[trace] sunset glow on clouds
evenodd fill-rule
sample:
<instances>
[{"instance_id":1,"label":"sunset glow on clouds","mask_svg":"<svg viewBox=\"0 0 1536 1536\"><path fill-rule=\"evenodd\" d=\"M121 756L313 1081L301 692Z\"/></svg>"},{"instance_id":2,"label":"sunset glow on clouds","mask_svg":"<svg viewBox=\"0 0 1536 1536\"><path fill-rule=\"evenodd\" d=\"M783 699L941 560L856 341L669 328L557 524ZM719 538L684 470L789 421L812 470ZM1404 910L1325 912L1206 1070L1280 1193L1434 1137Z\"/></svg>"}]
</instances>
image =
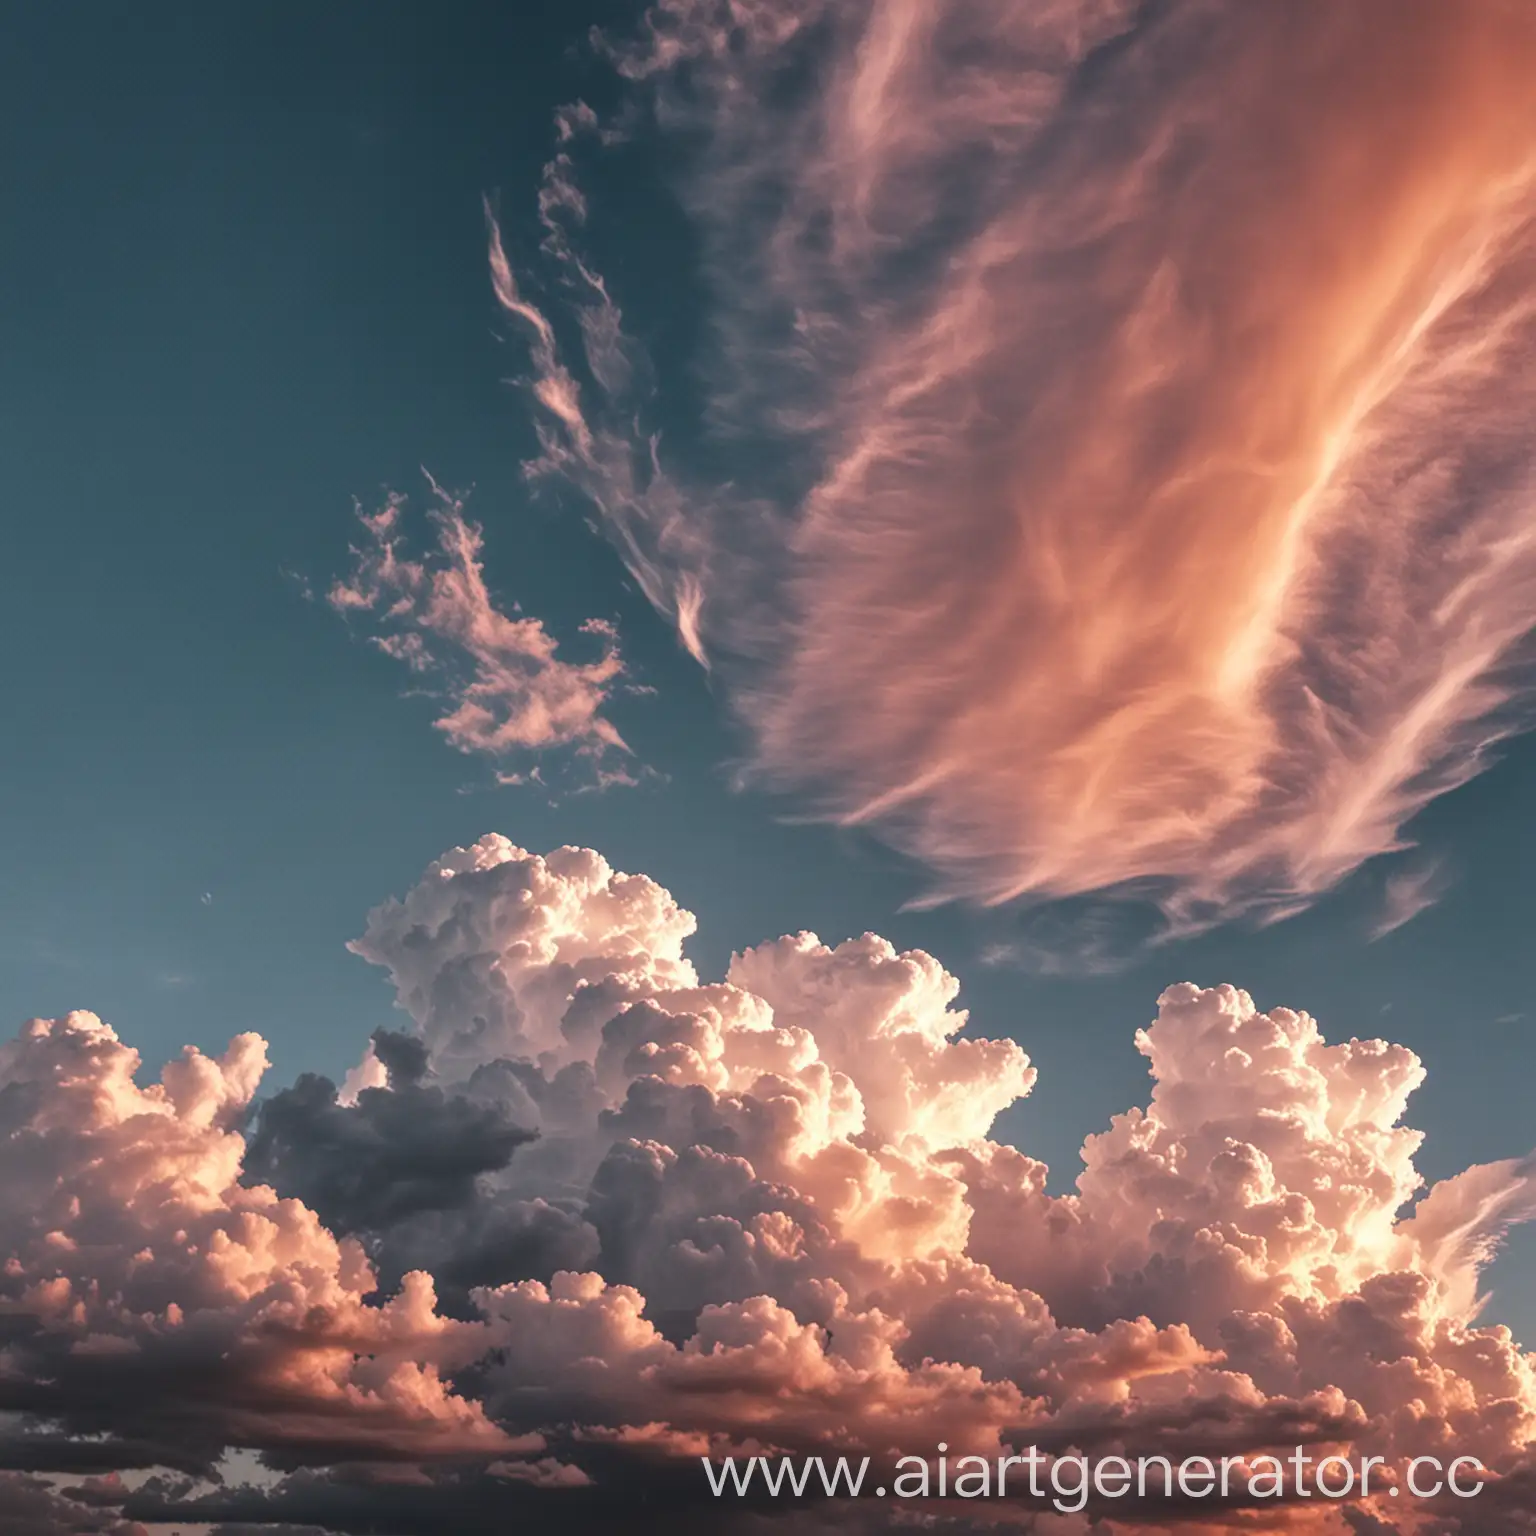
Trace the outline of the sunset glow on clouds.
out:
<instances>
[{"instance_id":1,"label":"sunset glow on clouds","mask_svg":"<svg viewBox=\"0 0 1536 1536\"><path fill-rule=\"evenodd\" d=\"M1033 1443L1052 1454L1256 1454L1301 1443L1385 1457L1475 1454L1495 1475L1478 1506L1479 1534L1529 1531L1536 1364L1502 1327L1478 1327L1479 1273L1509 1225L1536 1214L1536 1160L1479 1166L1434 1186L1415 1207L1419 1135L1399 1122L1424 1070L1409 1050L1375 1039L1328 1042L1312 1018L1226 988L1170 987L1138 1043L1154 1077L1151 1101L1088 1140L1075 1194L1048 1195L1043 1164L987 1136L995 1116L1036 1083L1022 1048L971 1034L942 965L867 934L831 948L803 932L736 954L724 981L701 980L683 952L695 920L661 887L575 847L536 857L492 835L435 861L412 891L374 910L354 950L390 972L408 1028L374 1035L350 1094L312 1076L251 1106L266 1063L262 1041L245 1034L216 1060L190 1049L150 1087L133 1082L138 1056L92 1014L30 1023L0 1054L0 1229L6 1333L0 1406L32 1417L3 1440L7 1464L72 1472L168 1468L99 1499L133 1519L282 1520L298 1526L384 1518L403 1488L448 1531L519 1517L610 1530L616 1500L655 1499L657 1518L726 1520L697 1477L700 1453L827 1450L892 1459L945 1442L958 1457ZM1429 1504L1401 1526L1383 1494L1368 1526L1302 1509L1270 1511L1271 1529L1439 1531L1454 1510ZM287 1476L262 1490L202 1483L228 1447L260 1452ZM1083 1529L1009 1501L986 1517L1061 1533ZM1216 1512L1210 1530L1249 1529L1240 1511ZM17 1498L71 1498L17 1481Z\"/></svg>"},{"instance_id":2,"label":"sunset glow on clouds","mask_svg":"<svg viewBox=\"0 0 1536 1536\"><path fill-rule=\"evenodd\" d=\"M437 535L437 548L421 560L409 557L404 532L405 498L392 495L377 512L357 511L366 542L354 551L355 571L332 585L328 601L340 614L371 618L381 630L372 643L417 674L440 682L451 706L434 724L453 748L498 759L565 746L592 758L627 754L628 748L602 710L624 669L611 623L590 619L582 629L602 646L598 661L574 664L557 654L559 646L538 618L506 615L487 590L481 559L482 531L465 517L463 504L429 481L436 504L428 514Z\"/></svg>"},{"instance_id":3,"label":"sunset glow on clouds","mask_svg":"<svg viewBox=\"0 0 1536 1536\"><path fill-rule=\"evenodd\" d=\"M1245 909L1283 915L1394 848L1417 809L1478 771L1523 704L1522 650L1536 593L1529 421L1536 402L1536 12L1501 0L1292 8L975 0L661 0L636 42L608 39L610 55L681 158L677 189L699 237L710 298L709 418L721 438L766 450L776 482L689 489L636 422L627 374L602 365L622 335L610 290L571 248L588 214L573 157L642 131L633 112L602 138L590 109L566 111L541 204L557 269L573 272L590 378L567 371L551 320L516 289L494 224L491 262L503 308L532 334L543 459L592 497L647 593L732 680L761 781L811 795L830 818L873 827L932 868L936 893L994 901L1125 887L1156 897L1176 930Z\"/></svg>"},{"instance_id":4,"label":"sunset glow on clouds","mask_svg":"<svg viewBox=\"0 0 1536 1536\"><path fill-rule=\"evenodd\" d=\"M1440 844L1414 821L1530 725L1536 546L1536 0L661 0L593 31L487 4L422 14L404 33L210 8L187 33L217 98L186 117L297 222L249 216L222 159L164 179L204 223L155 243L142 293L242 294L238 328L182 313L188 349L160 380L211 475L238 483L241 534L328 561L327 620L391 659L315 682L296 634L230 577L247 545L187 538L152 484L144 547L120 545L116 476L167 462L162 411L62 405L15 437L106 421L99 555L57 545L19 598L21 813L0 827L18 877L0 957L26 1023L0 1046L0 1536L232 1536L938 1532L940 1536L1536 1536L1536 1352L1494 1260L1536 1213L1526 1018L1530 775ZM1031 1446L1053 1458L1379 1457L1376 1491L1346 1500L1190 1499L719 1500L701 1466L729 1457L1005 1458ZM427 478L424 507L388 492L345 532L255 526L324 468L398 450L399 406L426 457L509 458L513 411L527 458L509 503L545 491L603 533L592 606L581 558L502 581L501 516ZM581 789L654 785L645 797L508 794L478 842L452 754L380 751L401 686L431 699L434 732L508 792L563 760ZM252 345L207 400L264 398L226 443L176 390L219 354L208 335ZM1476 1501L1389 1491L1423 1458L1475 1458L1487 1480ZM1301 912L1374 859L1344 920L1241 933ZM491 358L508 389L471 420L447 375ZM623 862L696 890L720 949L706 966L679 898ZM1146 1092L1125 1091L1104 1018L1146 1063ZM1414 920L1452 935L1427 961L1390 936ZM644 742L618 706L640 692L661 718ZM290 444L289 479L230 470ZM1421 919L1463 878L1483 903ZM271 355L246 290L283 312ZM76 338L139 336L93 309ZM868 830L897 856L864 843L776 818ZM273 369L313 389L273 404ZM78 634L49 606L67 578ZM374 336L386 288L402 326Z\"/></svg>"}]
</instances>

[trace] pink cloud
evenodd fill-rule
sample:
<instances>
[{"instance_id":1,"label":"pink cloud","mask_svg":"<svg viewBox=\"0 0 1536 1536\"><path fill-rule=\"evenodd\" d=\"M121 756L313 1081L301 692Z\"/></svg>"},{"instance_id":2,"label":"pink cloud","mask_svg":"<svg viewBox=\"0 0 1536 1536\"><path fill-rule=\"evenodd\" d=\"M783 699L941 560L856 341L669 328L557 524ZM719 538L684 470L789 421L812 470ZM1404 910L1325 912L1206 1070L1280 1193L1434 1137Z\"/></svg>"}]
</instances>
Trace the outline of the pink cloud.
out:
<instances>
[{"instance_id":1,"label":"pink cloud","mask_svg":"<svg viewBox=\"0 0 1536 1536\"><path fill-rule=\"evenodd\" d=\"M1281 15L1264 7L917 0L831 7L814 0L661 0L634 41L607 44L664 136L680 129L681 193L707 257L712 423L808 488L687 492L672 470L643 487L621 466L625 413L595 381L579 411L552 356L552 329L532 321L550 451L608 516L618 547L691 647L725 668L753 738L759 780L811 797L829 819L872 827L934 870L937 894L991 901L1120 889L1156 896L1177 928L1241 911L1294 912L1369 858L1402 847L1402 827L1424 804L1476 774L1528 695L1512 668L1536 610L1536 546L1530 533L1536 285L1533 274L1536 23L1528 9L1485 0L1453 8L1370 3ZM601 135L565 117L560 184Z\"/></svg>"},{"instance_id":2,"label":"pink cloud","mask_svg":"<svg viewBox=\"0 0 1536 1536\"><path fill-rule=\"evenodd\" d=\"M698 1455L828 1450L890 1460L938 1445L988 1458L1033 1443L1054 1453L1255 1455L1301 1443L1362 1457L1477 1455L1492 1475L1480 1536L1514 1536L1536 1428L1536 1358L1481 1314L1480 1274L1511 1224L1536 1217L1536 1168L1529 1157L1472 1168L1425 1191L1405 1110L1425 1071L1409 1049L1371 1038L1330 1043L1315 1019L1227 987L1172 986L1136 1040L1152 1074L1151 1098L1087 1140L1074 1192L1050 1195L1043 1164L990 1137L995 1117L1037 1082L1020 1045L975 1035L940 962L868 935L832 947L803 932L737 954L723 981L701 979L684 951L695 921L661 886L575 847L537 857L494 835L445 854L404 897L376 908L355 951L389 971L409 1030L377 1033L348 1095L310 1077L250 1108L265 1062L260 1040L242 1035L217 1059L190 1051L140 1088L135 1054L91 1014L31 1023L0 1055L7 1133L0 1145L0 1305L26 1323L0 1350L4 1403L54 1421L37 1454L184 1462L240 1445L297 1472L271 1490L170 1501L183 1518L258 1506L293 1523L348 1466L355 1508L412 1487L452 1525L479 1483L557 1520L560 1498L601 1499L696 1472ZM1312 1531L1316 1516L1277 1510L1274 1529ZM1384 1493L1356 1515L1401 1520ZM1027 1505L993 1515L1027 1523Z\"/></svg>"},{"instance_id":3,"label":"pink cloud","mask_svg":"<svg viewBox=\"0 0 1536 1536\"><path fill-rule=\"evenodd\" d=\"M416 1273L383 1308L363 1305L375 1278L359 1243L332 1235L301 1203L239 1182L245 1143L237 1128L266 1067L264 1041L242 1034L216 1059L188 1047L149 1088L134 1083L140 1057L93 1014L78 1011L57 1020L34 1020L0 1051L0 1081L24 1114L4 1141L5 1193L0 1199L4 1310L37 1330L6 1350L7 1378L32 1381L15 1404L50 1417L80 1392L128 1437L150 1427L182 1426L175 1454L216 1458L225 1447L252 1444L299 1453L312 1444L360 1458L496 1451L507 1439L476 1404L452 1393L441 1373L478 1354L480 1329L437 1316L430 1276ZM196 1402L184 1397L183 1372L201 1376Z\"/></svg>"},{"instance_id":4,"label":"pink cloud","mask_svg":"<svg viewBox=\"0 0 1536 1536\"><path fill-rule=\"evenodd\" d=\"M404 498L392 495L377 513L357 512L367 541L354 551L353 573L332 585L328 601L341 614L372 617L379 629L372 643L416 673L443 680L451 707L434 722L449 743L462 752L502 757L566 746L597 760L629 750L603 710L624 670L614 626L592 619L581 627L603 647L599 661L570 663L539 619L507 616L495 603L483 578L481 530L465 518L462 504L431 483L437 506L429 513L437 534L437 550L418 560L404 553Z\"/></svg>"},{"instance_id":5,"label":"pink cloud","mask_svg":"<svg viewBox=\"0 0 1536 1536\"><path fill-rule=\"evenodd\" d=\"M539 409L534 418L541 454L524 468L532 480L559 474L593 500L647 598L676 623L680 639L699 663L708 665L697 623L703 588L694 566L710 562L704 541L691 522L692 507L661 467L658 436L642 437L626 398L634 374L633 349L623 334L622 315L602 279L582 262L571 243L567 225L585 218L585 202L570 180L571 159L562 153L546 167L539 202L544 251L566 282L583 296L575 309L584 359L593 382L592 400L584 403L581 385L563 360L552 323L520 290L504 250L500 228L488 201L485 206L492 287L498 304L528 338L532 373L525 384ZM580 113L560 117L562 141L590 128Z\"/></svg>"}]
</instances>

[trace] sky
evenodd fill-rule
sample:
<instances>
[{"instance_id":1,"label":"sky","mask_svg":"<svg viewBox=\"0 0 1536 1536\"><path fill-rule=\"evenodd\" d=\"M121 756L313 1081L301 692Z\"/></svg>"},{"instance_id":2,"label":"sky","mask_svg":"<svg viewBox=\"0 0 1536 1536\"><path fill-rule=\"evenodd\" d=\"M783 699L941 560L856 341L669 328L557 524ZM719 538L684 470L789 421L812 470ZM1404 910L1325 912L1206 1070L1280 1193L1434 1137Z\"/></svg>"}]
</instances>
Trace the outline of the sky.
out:
<instances>
[{"instance_id":1,"label":"sky","mask_svg":"<svg viewBox=\"0 0 1536 1536\"><path fill-rule=\"evenodd\" d=\"M84 1099L12 1134L10 1182L90 1189L105 1144L167 1168L199 1221L251 1222L257 1175L278 1190L286 1279L418 1375L381 1385L350 1359L329 1378L385 1405L354 1440L274 1430L304 1418L302 1369L281 1361L261 1413L230 1411L175 1471L199 1476L227 1450L262 1453L289 1481L196 1518L361 1529L318 1483L342 1464L517 1464L498 1484L546 1501L576 1486L595 1530L645 1476L671 1501L702 1433L793 1448L833 1443L809 1405L765 1429L742 1394L702 1429L685 1407L721 1351L779 1340L784 1402L884 1403L923 1453L941 1428L978 1447L1040 1397L1063 1437L1096 1400L1071 1367L1147 1317L1144 1408L1217 1391L1261 1415L1284 1398L1394 1455L1433 1441L1381 1426L1407 1379L1344 1381L1321 1331L1401 1274L1424 1284L1422 1378L1460 1369L1444 1330L1510 1327L1475 1404L1524 1402L1493 1530L1525 1531L1536 1426L1533 1182L1535 742L1521 734L1536 586L1531 509L1536 118L1524 89L1536 35L1514 6L1372 5L1288 31L1223 4L722 3L191 6L6 6L0 101L10 152L0 216L0 451L8 509L0 640L0 1036L88 1009L142 1055L137 1081L93 1023L18 1038L0 1080ZM122 1338L169 1306L255 1324L256 1280L178 1285L173 1222L116 1186L168 1273L81 1329ZM649 1200L754 1233L759 1258L794 1227L793 1262L694 1280L630 1231ZM1204 1280L1138 1216L1231 1235L1279 1188L1312 1203ZM78 1434L139 1432L42 1351L21 1364L53 1393L0 1402ZM439 1211L359 1206L359 1172L389 1143L453 1185ZM728 1143L645 1098L657 1060L670 1092L708 1094L759 1194L721 1193L697 1170ZM616 1385L510 1410L598 1314ZM577 976L661 1031L635 1056L558 1025ZM590 1069L608 1107L575 1131L504 1062ZM7 1194L0 1229L33 1287L57 1282L43 1239L61 1218ZM1230 1318L1286 1313L1290 1374L1241 1363ZM1265 1149L1241 1195L1190 1170L1216 1132ZM829 1147L868 1161L863 1215L836 1205ZM1262 1114L1283 1078L1308 1147L1270 1148ZM767 1134L761 1073L797 1084L799 1129ZM493 1263L483 1234L538 1203L547 1226ZM109 1475L167 1462L30 1463L23 1445L5 1466ZM144 1435L177 1442L176 1388L161 1385ZM989 1170L939 1194L957 1145ZM307 1072L352 1086L325 1103L294 1087ZM1134 1177L1135 1157L1161 1158L1179 1193ZM379 1307L347 1242L399 1293ZM671 1148L646 1195L636 1145ZM1407 1158L1441 1204L1392 1226L1420 1189ZM642 1381L663 1427L639 1453ZM68 1238L82 1254L128 1242L116 1229ZM440 1529L427 1491L399 1530ZM962 1410L964 1369L996 1400ZM586 1460L550 1426L592 1428ZM436 1303L403 1277L436 1270Z\"/></svg>"}]
</instances>

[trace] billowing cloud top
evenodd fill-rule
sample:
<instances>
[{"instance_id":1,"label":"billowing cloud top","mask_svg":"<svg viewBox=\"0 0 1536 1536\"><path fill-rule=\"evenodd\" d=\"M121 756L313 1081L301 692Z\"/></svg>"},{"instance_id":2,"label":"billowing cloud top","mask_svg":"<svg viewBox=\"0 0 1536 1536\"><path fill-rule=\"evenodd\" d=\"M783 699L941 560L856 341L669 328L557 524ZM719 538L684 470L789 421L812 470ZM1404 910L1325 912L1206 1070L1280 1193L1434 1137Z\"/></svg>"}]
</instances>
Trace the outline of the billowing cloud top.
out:
<instances>
[{"instance_id":1,"label":"billowing cloud top","mask_svg":"<svg viewBox=\"0 0 1536 1536\"><path fill-rule=\"evenodd\" d=\"M936 871L939 892L992 900L1127 887L1151 891L1180 926L1240 910L1291 911L1400 839L1415 810L1477 770L1523 694L1512 667L1536 610L1536 552L1531 533L1536 392L1536 10L1504 0L1279 7L1235 3L965 0L659 0L636 40L607 46L667 146L702 252L710 301L709 406L734 486L691 491L636 433L618 307L571 244L588 210L576 185L581 156L641 130L633 110L602 131L591 111L567 109L540 205L552 255L578 294L586 372L560 362L555 328L518 288L493 230L496 294L532 338L547 469L587 490L648 593L734 681L763 779L814 795L830 817L875 826Z\"/></svg>"},{"instance_id":2,"label":"billowing cloud top","mask_svg":"<svg viewBox=\"0 0 1536 1536\"><path fill-rule=\"evenodd\" d=\"M342 1529L490 1531L512 1513L603 1530L644 1491L659 1519L724 1519L697 1469L701 1453L778 1451L991 1456L1032 1443L1053 1454L1257 1454L1302 1444L1386 1457L1476 1455L1491 1471L1477 1532L1527 1532L1536 1430L1536 1363L1501 1326L1478 1326L1479 1272L1509 1225L1536 1213L1536 1161L1480 1166L1418 1194L1417 1136L1400 1118L1424 1071L1410 1051L1375 1039L1327 1043L1314 1019L1226 987L1172 986L1137 1041L1153 1075L1152 1099L1089 1139L1074 1194L1048 1194L1043 1165L988 1136L994 1117L1035 1083L1020 1046L974 1034L940 963L868 935L830 947L804 932L737 954L723 982L701 980L683 952L695 922L660 886L576 847L536 857L495 836L445 854L405 897L375 910L355 950L391 973L409 1027L376 1033L345 1091L312 1076L252 1107L266 1056L252 1035L213 1059L190 1049L142 1088L137 1055L90 1013L31 1023L0 1052L0 1407L26 1416L1 1443L8 1464L79 1475L156 1467L207 1480L229 1448L260 1452L284 1477L263 1490L127 1476L69 1490L21 1479L7 1488L42 1509L89 1496L130 1518L277 1520ZM1333 1530L1307 1509L1280 1507L1266 1517L1279 1529ZM1395 1530L1385 1494L1350 1517ZM1028 1500L987 1516L1029 1525ZM1241 1511L1225 1507L1211 1528L1247 1529Z\"/></svg>"}]
</instances>

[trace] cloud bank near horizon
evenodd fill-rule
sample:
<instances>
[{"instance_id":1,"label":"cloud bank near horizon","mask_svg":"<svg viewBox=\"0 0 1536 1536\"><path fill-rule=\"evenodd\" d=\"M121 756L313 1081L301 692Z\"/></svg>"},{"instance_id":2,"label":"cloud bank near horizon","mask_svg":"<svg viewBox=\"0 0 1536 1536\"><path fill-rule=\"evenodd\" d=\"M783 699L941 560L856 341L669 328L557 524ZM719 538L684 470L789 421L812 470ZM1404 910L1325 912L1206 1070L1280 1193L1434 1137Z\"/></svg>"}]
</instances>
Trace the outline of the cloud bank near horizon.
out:
<instances>
[{"instance_id":1,"label":"cloud bank near horizon","mask_svg":"<svg viewBox=\"0 0 1536 1536\"><path fill-rule=\"evenodd\" d=\"M532 337L540 474L561 473L591 499L648 596L733 684L760 781L809 798L830 819L871 827L934 871L936 894L990 902L1111 890L1153 896L1176 931L1244 911L1276 917L1304 905L1370 858L1399 849L1413 814L1484 767L1489 746L1523 719L1525 645L1535 611L1536 390L1536 12L1497 0L1452 7L1384 0L1292 12L1198 0L1156 5L1079 0L1029 7L996 0L660 0L635 39L603 42L633 95L610 125L582 106L565 109L539 203L548 254L579 320L581 368L559 352L556 309L538 309L517 285L493 220L492 271L502 307ZM699 245L707 305L707 420L736 480L699 490L635 423L646 402L618 304L577 246L590 214L580 166L647 132L661 137Z\"/></svg>"},{"instance_id":2,"label":"cloud bank near horizon","mask_svg":"<svg viewBox=\"0 0 1536 1536\"><path fill-rule=\"evenodd\" d=\"M601 1531L641 1505L665 1528L723 1528L698 1468L700 1454L828 1451L890 1459L947 1443L952 1457L1036 1444L1054 1454L1257 1454L1301 1443L1387 1457L1476 1454L1495 1474L1477 1506L1479 1536L1527 1533L1536 1459L1536 1361L1500 1326L1480 1326L1481 1272L1509 1225L1536 1215L1536 1157L1475 1167L1424 1192L1403 1111L1425 1072L1410 1051L1377 1039L1327 1043L1313 1018L1224 987L1172 986L1136 1040L1153 1076L1151 1099L1087 1140L1074 1194L1051 1196L1043 1164L989 1136L995 1116L1036 1084L1020 1045L978 1036L953 1004L959 985L933 957L867 935L830 947L802 932L736 954L723 981L700 979L684 951L696 921L658 884L575 847L537 857L494 835L438 859L409 893L374 910L354 951L388 972L408 1027L375 1033L345 1090L313 1076L258 1101L266 1052L251 1034L213 1058L190 1048L142 1087L137 1054L91 1013L34 1021L0 1051L1 1465L29 1469L5 1485L47 1532L91 1528L72 1502L115 1536L150 1518L457 1533L503 1529L510 1515ZM1075 1525L1009 1501L985 1516L1043 1532L1147 1528L1157 1510L1092 1509ZM266 1489L213 1484L230 1448L259 1453L280 1476ZM1418 1532L1384 1497L1352 1511L1353 1529ZM1299 1507L1265 1512L1274 1530L1344 1530ZM1202 1529L1248 1530L1247 1514L1228 1508ZM959 1531L975 1510L924 1511Z\"/></svg>"}]
</instances>

